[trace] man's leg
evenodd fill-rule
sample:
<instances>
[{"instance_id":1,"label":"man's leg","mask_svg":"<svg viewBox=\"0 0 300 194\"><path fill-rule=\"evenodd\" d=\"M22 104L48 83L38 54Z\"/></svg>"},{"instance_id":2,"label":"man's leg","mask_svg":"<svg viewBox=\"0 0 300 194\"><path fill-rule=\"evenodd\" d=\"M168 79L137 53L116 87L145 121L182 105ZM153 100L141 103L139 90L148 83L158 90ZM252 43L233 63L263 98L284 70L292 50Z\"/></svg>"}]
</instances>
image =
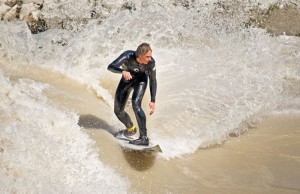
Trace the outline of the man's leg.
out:
<instances>
[{"instance_id":1,"label":"man's leg","mask_svg":"<svg viewBox=\"0 0 300 194\"><path fill-rule=\"evenodd\" d=\"M147 137L146 118L146 116L141 106L142 101L147 85L147 77L146 77L134 85L134 90L132 98L132 104L139 127L140 134L140 138L137 140L130 141L130 143L140 145L148 145L149 143L149 141Z\"/></svg>"},{"instance_id":2,"label":"man's leg","mask_svg":"<svg viewBox=\"0 0 300 194\"><path fill-rule=\"evenodd\" d=\"M126 103L128 99L129 95L132 90L131 83L126 83L121 80L117 88L115 96L114 107L114 112L118 119L125 125L127 129L129 129L133 127L133 123L131 120L130 116L124 111ZM132 130L134 130L133 128Z\"/></svg>"},{"instance_id":3,"label":"man's leg","mask_svg":"<svg viewBox=\"0 0 300 194\"><path fill-rule=\"evenodd\" d=\"M147 82L141 82L136 85L135 85L133 94L132 99L132 104L133 108L138 124L140 131L140 136L147 136L146 121L146 116L141 106L142 100L147 86Z\"/></svg>"}]
</instances>

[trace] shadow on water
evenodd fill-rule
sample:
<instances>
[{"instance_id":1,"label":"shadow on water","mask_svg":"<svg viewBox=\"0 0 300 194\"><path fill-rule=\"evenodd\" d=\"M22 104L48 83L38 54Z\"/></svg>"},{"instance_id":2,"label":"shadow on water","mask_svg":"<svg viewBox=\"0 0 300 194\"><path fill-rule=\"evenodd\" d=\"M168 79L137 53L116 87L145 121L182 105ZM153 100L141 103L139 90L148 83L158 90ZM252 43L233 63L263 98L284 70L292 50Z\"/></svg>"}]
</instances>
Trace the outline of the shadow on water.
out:
<instances>
[{"instance_id":1,"label":"shadow on water","mask_svg":"<svg viewBox=\"0 0 300 194\"><path fill-rule=\"evenodd\" d=\"M104 129L105 130L111 134L114 134L115 132L114 128L108 124L108 123L101 119L93 115L89 114L85 115L80 115L78 123L79 126L86 128Z\"/></svg>"},{"instance_id":2,"label":"shadow on water","mask_svg":"<svg viewBox=\"0 0 300 194\"><path fill-rule=\"evenodd\" d=\"M139 171L145 171L149 169L154 165L156 157L155 154L154 154L150 152L132 151L127 150L123 150L123 153L126 160L131 167L133 169Z\"/></svg>"},{"instance_id":3,"label":"shadow on water","mask_svg":"<svg viewBox=\"0 0 300 194\"><path fill-rule=\"evenodd\" d=\"M133 151L126 150L122 150L125 158L129 165L134 169L138 171L144 171L150 169L153 165L157 156L153 153L149 152ZM102 129L108 132L113 135L116 131L113 127L103 120L102 119L90 114L85 114L87 115L80 115L78 123L79 126L86 128Z\"/></svg>"}]
</instances>

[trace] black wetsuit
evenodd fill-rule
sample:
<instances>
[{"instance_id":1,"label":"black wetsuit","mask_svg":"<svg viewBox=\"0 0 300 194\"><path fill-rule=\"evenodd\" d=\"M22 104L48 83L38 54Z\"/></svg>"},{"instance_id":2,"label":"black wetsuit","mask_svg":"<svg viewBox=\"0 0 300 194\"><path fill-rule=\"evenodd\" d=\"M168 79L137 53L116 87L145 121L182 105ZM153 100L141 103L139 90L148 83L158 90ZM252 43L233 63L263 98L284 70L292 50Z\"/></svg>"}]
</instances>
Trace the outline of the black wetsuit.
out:
<instances>
[{"instance_id":1,"label":"black wetsuit","mask_svg":"<svg viewBox=\"0 0 300 194\"><path fill-rule=\"evenodd\" d=\"M156 75L155 60L151 57L151 61L146 64L141 64L136 61L135 51L125 51L115 60L108 66L108 70L109 70L115 73L122 73L123 69L131 73L132 78L131 80L127 80L122 76L116 91L115 98L114 107L114 111L119 120L128 128L132 127L133 124L128 114L124 110L127 101L130 93L133 89L132 102L132 106L135 113L138 124L140 131L140 136L147 136L146 121L146 117L144 111L142 110L141 103L147 86L148 76L150 80L150 86L151 102L155 102L155 99L157 87Z\"/></svg>"}]
</instances>

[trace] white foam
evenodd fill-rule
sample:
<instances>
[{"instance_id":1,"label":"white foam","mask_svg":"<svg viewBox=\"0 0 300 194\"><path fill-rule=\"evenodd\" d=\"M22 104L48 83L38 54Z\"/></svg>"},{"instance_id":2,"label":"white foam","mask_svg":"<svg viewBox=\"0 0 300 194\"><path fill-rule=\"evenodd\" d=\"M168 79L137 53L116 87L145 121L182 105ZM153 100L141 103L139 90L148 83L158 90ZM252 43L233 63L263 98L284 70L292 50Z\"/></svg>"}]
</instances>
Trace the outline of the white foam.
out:
<instances>
[{"instance_id":1,"label":"white foam","mask_svg":"<svg viewBox=\"0 0 300 194\"><path fill-rule=\"evenodd\" d=\"M74 113L62 110L48 102L47 98L42 94L47 85L28 79L19 79L15 84L11 83L0 71L1 93L1 102L5 102L0 107L1 116L0 145L0 163L1 167L0 174L1 193L9 193L13 192L22 193L91 193L106 192L120 193L126 191L129 186L127 181L110 168L104 165L99 159L98 153L93 146L94 143L82 129L77 125L79 116Z\"/></svg>"},{"instance_id":2,"label":"white foam","mask_svg":"<svg viewBox=\"0 0 300 194\"><path fill-rule=\"evenodd\" d=\"M156 0L150 3L134 1L137 9L131 12L117 6L122 6L121 1L112 6L112 10L100 24L96 20L89 23L87 27L78 32L69 32L53 29L37 35L29 35L24 26L2 25L0 29L2 37L7 37L12 33L17 32L16 39L6 39L7 44L16 42L22 46L17 48L13 47L9 53L23 53L25 59L33 64L38 65L58 71L80 81L96 91L113 109L113 95L119 75L107 71L107 65L126 49L134 49L142 42L150 42L153 49L153 55L157 63L158 90L156 114L149 118L148 127L150 137L162 145L163 157L170 158L193 152L199 148L207 147L219 144L226 140L230 133L239 134L247 129L248 124L267 114L271 114L274 110L289 108L294 99L298 99L298 93L294 92L299 79L299 38L279 37L270 37L265 30L253 28L245 29L242 24L248 19L245 13L249 7L256 5L266 8L276 0L242 2L231 9L226 10L214 0L200 2L183 6L184 1L179 1L177 6L167 1L162 3ZM36 48L27 49L24 45L30 45L31 40L36 44ZM230 1L221 3L230 4ZM7 48L5 44L1 49Z\"/></svg>"}]
</instances>

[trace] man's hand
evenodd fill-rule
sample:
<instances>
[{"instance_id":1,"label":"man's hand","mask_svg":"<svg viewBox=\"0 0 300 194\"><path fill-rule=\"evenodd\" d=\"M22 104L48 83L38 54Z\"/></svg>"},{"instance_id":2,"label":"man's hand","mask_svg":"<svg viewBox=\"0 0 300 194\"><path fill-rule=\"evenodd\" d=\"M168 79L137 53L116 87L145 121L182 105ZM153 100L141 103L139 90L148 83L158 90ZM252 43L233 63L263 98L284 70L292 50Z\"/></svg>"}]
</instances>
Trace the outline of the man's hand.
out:
<instances>
[{"instance_id":1,"label":"man's hand","mask_svg":"<svg viewBox=\"0 0 300 194\"><path fill-rule=\"evenodd\" d=\"M130 72L123 70L122 72L122 76L126 79L124 80L131 80L132 78L131 74L130 73Z\"/></svg>"},{"instance_id":2,"label":"man's hand","mask_svg":"<svg viewBox=\"0 0 300 194\"><path fill-rule=\"evenodd\" d=\"M155 103L154 102L150 102L149 104L150 110L150 115L152 115L154 113L155 109Z\"/></svg>"}]
</instances>

